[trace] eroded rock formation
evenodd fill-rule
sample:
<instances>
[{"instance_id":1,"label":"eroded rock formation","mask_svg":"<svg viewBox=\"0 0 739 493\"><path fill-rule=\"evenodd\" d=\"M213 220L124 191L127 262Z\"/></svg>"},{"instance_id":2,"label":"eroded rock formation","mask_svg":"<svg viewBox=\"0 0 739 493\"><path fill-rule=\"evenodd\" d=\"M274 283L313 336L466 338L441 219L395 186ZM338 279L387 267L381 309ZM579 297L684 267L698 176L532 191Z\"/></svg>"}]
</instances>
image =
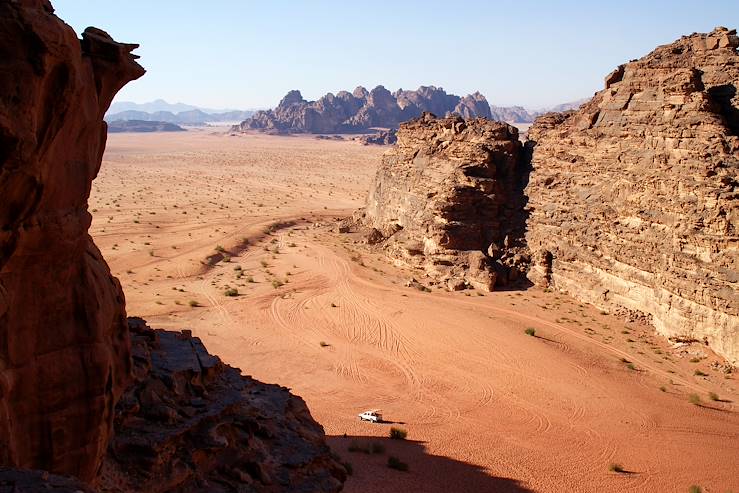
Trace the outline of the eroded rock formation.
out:
<instances>
[{"instance_id":1,"label":"eroded rock formation","mask_svg":"<svg viewBox=\"0 0 739 493\"><path fill-rule=\"evenodd\" d=\"M117 90L145 73L130 53L135 46L116 43L105 32L89 27L80 42L71 28L54 16L48 1L0 2L0 236L0 464L75 475L88 482L94 478L106 449L113 419L113 406L130 378L130 359L123 292L88 234L91 217L86 207L91 185L99 169L106 138L104 114Z\"/></svg>"},{"instance_id":2,"label":"eroded rock formation","mask_svg":"<svg viewBox=\"0 0 739 493\"><path fill-rule=\"evenodd\" d=\"M304 402L277 385L266 385L246 377L208 353L201 341L185 331L180 333L150 329L142 319L129 319L132 341L135 384L127 389L116 408L115 431L98 486L101 492L214 492L250 491L271 492L294 491L339 492L347 473L330 455L322 427L313 420Z\"/></svg>"},{"instance_id":3,"label":"eroded rock formation","mask_svg":"<svg viewBox=\"0 0 739 493\"><path fill-rule=\"evenodd\" d=\"M739 41L735 32L720 28L708 34L694 34L658 48L645 57L618 67L606 79L606 88L576 112L541 117L528 133L533 146L533 170L527 191L531 213L526 240L537 262L529 275L532 280L566 290L574 296L604 308L623 307L647 314L661 334L704 340L735 363L739 358L739 94Z\"/></svg>"},{"instance_id":4,"label":"eroded rock formation","mask_svg":"<svg viewBox=\"0 0 739 493\"><path fill-rule=\"evenodd\" d=\"M185 333L153 332L138 321L133 323L133 358L122 290L87 232L92 218L86 208L92 182L100 167L107 134L103 117L115 93L127 82L144 74L131 52L136 45L118 44L102 31L89 27L79 41L71 28L55 16L49 2L42 0L0 1L0 468L0 491L90 491L88 487L44 471L75 476L106 491L194 492L199 491L339 491L346 472L331 456L321 427L311 417L303 401L282 388L256 382L210 356L199 341ZM116 434L110 441L115 418Z\"/></svg>"},{"instance_id":5,"label":"eroded rock formation","mask_svg":"<svg viewBox=\"0 0 739 493\"><path fill-rule=\"evenodd\" d=\"M258 130L279 133L323 133L364 132L371 128L397 128L400 123L420 116L424 111L443 115L451 113L457 113L467 118L482 117L489 118L491 114L488 102L479 92L462 98L446 93L443 89L432 86L422 86L416 91L401 90L392 93L381 85L369 91L360 86L351 93L343 90L334 96L330 93L316 101L305 101L300 92L295 90L289 92L274 110L260 111L234 128L235 131Z\"/></svg>"},{"instance_id":6,"label":"eroded rock formation","mask_svg":"<svg viewBox=\"0 0 739 493\"><path fill-rule=\"evenodd\" d=\"M485 119L465 120L460 117L437 118L427 113L420 118L401 125L397 134L398 144L385 154L370 191L363 221L370 229L368 243L382 243L388 254L397 261L421 268L436 282L445 283L452 290L469 285L485 290L492 290L496 284L504 284L517 278L520 264L525 262L524 255L516 255L516 240L522 236L521 193L524 174L521 145L517 130L510 125Z\"/></svg>"}]
</instances>

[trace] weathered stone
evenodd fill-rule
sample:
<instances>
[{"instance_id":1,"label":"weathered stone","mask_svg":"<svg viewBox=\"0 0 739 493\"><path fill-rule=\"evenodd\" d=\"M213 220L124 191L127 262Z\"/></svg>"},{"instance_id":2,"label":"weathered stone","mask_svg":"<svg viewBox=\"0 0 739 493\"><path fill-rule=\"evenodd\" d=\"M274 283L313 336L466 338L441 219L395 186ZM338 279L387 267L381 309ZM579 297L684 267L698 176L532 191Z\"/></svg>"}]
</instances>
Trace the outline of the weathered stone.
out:
<instances>
[{"instance_id":1,"label":"weathered stone","mask_svg":"<svg viewBox=\"0 0 739 493\"><path fill-rule=\"evenodd\" d=\"M91 217L86 208L91 186L100 166L107 133L103 117L114 95L126 82L144 74L131 52L136 45L118 44L102 31L88 27L81 41L44 0L0 1L0 467L0 492L89 491L83 484L34 469L75 476L87 483L98 481L103 491L210 492L339 491L346 472L330 455L322 428L312 419L303 401L278 386L261 384L223 364L186 331L179 333L150 331L141 320L133 321L133 360L122 291L88 234ZM109 441L115 415L116 436Z\"/></svg>"},{"instance_id":2,"label":"weathered stone","mask_svg":"<svg viewBox=\"0 0 739 493\"><path fill-rule=\"evenodd\" d=\"M370 191L364 224L383 233L386 252L397 261L425 270L426 274L437 280L460 279L479 289L492 290L498 277L491 258L486 255L492 244L501 244L510 233L516 238L522 237L521 192L525 171L522 160L522 147L515 128L506 124L480 119L466 121L459 117L439 119L427 113L420 118L400 126L397 146L385 153ZM455 290L460 283L446 283Z\"/></svg>"},{"instance_id":3,"label":"weathered stone","mask_svg":"<svg viewBox=\"0 0 739 493\"><path fill-rule=\"evenodd\" d=\"M658 48L642 59L623 65L606 78L606 88L576 112L541 117L529 132L533 154L533 170L527 190L531 215L526 239L536 261L528 275L533 281L554 286L605 309L621 307L646 314L661 334L705 340L717 351L736 363L739 358L739 207L739 55L736 50L739 43L735 32L720 28L708 34L695 34Z\"/></svg>"},{"instance_id":4,"label":"weathered stone","mask_svg":"<svg viewBox=\"0 0 739 493\"><path fill-rule=\"evenodd\" d=\"M116 407L115 433L97 485L101 493L139 491L155 493L208 491L217 493L235 491L258 492L307 491L334 492L340 490L346 475L344 468L333 459L325 442L323 428L313 420L304 402L283 387L263 384L245 376L208 353L201 341L186 331L179 333L150 329L142 319L131 318L130 323L135 382L125 393Z\"/></svg>"},{"instance_id":5,"label":"weathered stone","mask_svg":"<svg viewBox=\"0 0 739 493\"><path fill-rule=\"evenodd\" d=\"M106 139L106 127L103 116L119 88L144 74L131 52L136 46L117 43L102 31L89 27L79 41L73 30L54 15L50 2L39 0L0 3L0 213L0 465L45 470L91 480L97 472L111 432L114 403L129 380L130 360L123 292L87 232L91 219L86 206L91 184L98 171Z\"/></svg>"}]
</instances>

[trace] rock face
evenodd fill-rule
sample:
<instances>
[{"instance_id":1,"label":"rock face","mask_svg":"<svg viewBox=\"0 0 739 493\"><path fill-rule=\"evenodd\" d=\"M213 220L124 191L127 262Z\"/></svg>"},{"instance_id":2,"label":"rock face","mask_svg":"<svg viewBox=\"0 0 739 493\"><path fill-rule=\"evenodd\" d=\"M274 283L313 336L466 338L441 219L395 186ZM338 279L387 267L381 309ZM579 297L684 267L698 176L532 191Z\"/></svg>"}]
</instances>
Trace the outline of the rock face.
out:
<instances>
[{"instance_id":1,"label":"rock face","mask_svg":"<svg viewBox=\"0 0 739 493\"><path fill-rule=\"evenodd\" d=\"M373 244L382 242L389 255L398 262L422 268L433 279L456 289L466 284L485 290L492 290L496 284L504 284L517 278L518 268L513 266L514 239L522 236L522 178L526 176L517 129L507 124L480 119L466 121L460 117L437 118L427 113L420 118L401 125L397 134L398 144L385 154L370 191L363 221L370 230L368 242ZM524 260L520 254L515 263L520 263Z\"/></svg>"},{"instance_id":2,"label":"rock face","mask_svg":"<svg viewBox=\"0 0 739 493\"><path fill-rule=\"evenodd\" d=\"M98 486L101 492L147 491L152 493L209 491L215 493L237 491L251 492L312 491L332 492L340 490L346 475L344 468L331 458L322 427L313 420L304 402L280 386L263 384L241 374L209 354L200 341L185 331L181 333L149 329L142 319L130 319L135 382L125 393L116 407L115 432Z\"/></svg>"},{"instance_id":3,"label":"rock face","mask_svg":"<svg viewBox=\"0 0 739 493\"><path fill-rule=\"evenodd\" d=\"M153 332L139 321L133 321L133 354L122 290L87 232L92 218L86 209L92 181L100 168L107 132L103 117L115 93L127 82L144 74L131 52L136 45L119 44L99 29L88 28L79 41L71 28L55 16L48 0L0 1L0 468L0 491L92 491L75 480L62 479L46 472L76 476L107 491L195 492L200 491L339 491L346 470L331 457L321 426L313 421L303 401L282 388L258 383L210 356L199 341L185 333ZM111 442L114 419L116 432Z\"/></svg>"},{"instance_id":4,"label":"rock face","mask_svg":"<svg viewBox=\"0 0 739 493\"><path fill-rule=\"evenodd\" d=\"M102 118L115 93L127 82L145 73L130 53L135 46L116 43L105 32L89 27L79 41L71 28L54 16L49 2L38 0L18 2L0 2L0 216L0 465L40 469L77 476L86 482L94 478L105 452L112 426L114 405L130 377L130 358L123 292L88 234L91 217L86 208L91 184L99 169L107 130Z\"/></svg>"},{"instance_id":5,"label":"rock face","mask_svg":"<svg viewBox=\"0 0 739 493\"><path fill-rule=\"evenodd\" d=\"M528 275L533 281L567 290L572 295L607 309L622 307L647 314L661 334L704 340L734 363L739 359L739 122L739 40L734 32L720 27L709 34L694 34L659 48L643 58L618 67L606 79L606 88L575 112L541 117L529 132L533 154L533 169L527 192L531 214L526 239L537 263Z\"/></svg>"},{"instance_id":6,"label":"rock face","mask_svg":"<svg viewBox=\"0 0 739 493\"><path fill-rule=\"evenodd\" d=\"M299 91L290 91L274 110L260 111L234 128L233 131L260 130L278 133L343 133L364 132L371 128L397 128L401 122L418 117L424 112L432 112L443 115L457 113L467 118L482 117L489 118L491 114L487 100L478 92L463 98L446 93L443 89L432 86L421 86L417 91L407 91L400 89L393 94L381 85L369 91L360 86L351 93L342 90L335 96L330 93L318 100L310 102L303 99Z\"/></svg>"}]
</instances>

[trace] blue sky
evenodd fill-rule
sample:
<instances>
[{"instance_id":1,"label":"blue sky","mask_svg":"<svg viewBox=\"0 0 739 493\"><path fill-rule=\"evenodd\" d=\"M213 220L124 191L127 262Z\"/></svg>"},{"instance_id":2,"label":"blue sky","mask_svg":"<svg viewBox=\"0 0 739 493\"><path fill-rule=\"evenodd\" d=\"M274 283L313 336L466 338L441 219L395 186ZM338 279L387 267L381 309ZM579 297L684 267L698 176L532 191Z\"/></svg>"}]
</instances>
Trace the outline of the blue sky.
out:
<instances>
[{"instance_id":1,"label":"blue sky","mask_svg":"<svg viewBox=\"0 0 739 493\"><path fill-rule=\"evenodd\" d=\"M91 25L104 29L119 41L141 43L138 53L148 73L122 90L117 99L144 102L159 98L214 108L236 108L273 107L289 89L300 89L307 99L357 86L414 89L421 85L436 85L460 95L479 90L494 104L538 108L587 97L603 87L603 77L620 63L643 56L656 46L693 32L707 32L717 26L739 27L739 1L597 1L424 1L240 0L53 0L57 14L79 32Z\"/></svg>"}]
</instances>

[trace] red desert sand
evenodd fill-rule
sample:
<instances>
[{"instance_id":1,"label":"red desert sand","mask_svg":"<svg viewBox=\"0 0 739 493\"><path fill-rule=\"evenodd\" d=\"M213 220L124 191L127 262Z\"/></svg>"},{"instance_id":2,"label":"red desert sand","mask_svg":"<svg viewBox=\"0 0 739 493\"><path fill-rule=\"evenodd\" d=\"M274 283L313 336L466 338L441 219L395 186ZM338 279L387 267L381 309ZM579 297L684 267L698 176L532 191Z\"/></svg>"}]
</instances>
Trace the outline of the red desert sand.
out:
<instances>
[{"instance_id":1,"label":"red desert sand","mask_svg":"<svg viewBox=\"0 0 739 493\"><path fill-rule=\"evenodd\" d=\"M535 289L494 292L424 292L404 285L415 273L391 264L380 252L371 252L357 235L335 233L335 221L362 207L383 148L359 146L356 142L258 135L233 136L209 129L173 134L110 134L100 177L94 182L90 205L94 218L91 234L123 285L129 314L145 317L153 328L192 329L213 353L262 381L284 384L306 400L315 418L324 426L333 450L354 467L346 492L485 492L489 491L678 492L697 484L708 492L739 491L739 426L737 376L723 372L719 359L705 347L676 348L649 327L628 322L572 300L566 294ZM360 422L358 412L380 407L387 423ZM392 425L408 430L407 440L389 440ZM390 455L409 465L407 473L387 467ZM372 454L348 450L374 443L384 446Z\"/></svg>"}]
</instances>

